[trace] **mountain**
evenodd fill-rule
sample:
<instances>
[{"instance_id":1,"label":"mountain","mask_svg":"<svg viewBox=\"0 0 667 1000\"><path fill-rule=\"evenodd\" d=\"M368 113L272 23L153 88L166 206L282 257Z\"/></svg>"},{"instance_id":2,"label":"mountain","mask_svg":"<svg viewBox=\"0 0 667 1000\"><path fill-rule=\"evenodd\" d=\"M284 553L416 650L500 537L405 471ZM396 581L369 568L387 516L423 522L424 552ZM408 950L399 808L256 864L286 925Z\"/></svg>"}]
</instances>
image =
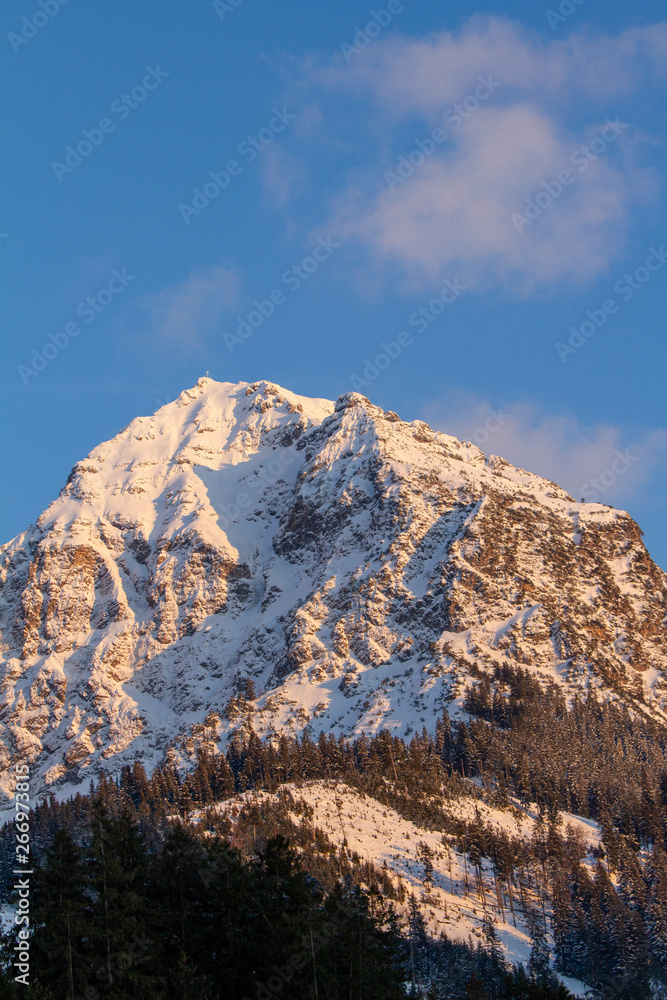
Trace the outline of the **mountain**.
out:
<instances>
[{"instance_id":1,"label":"mountain","mask_svg":"<svg viewBox=\"0 0 667 1000\"><path fill-rule=\"evenodd\" d=\"M33 790L71 788L101 768L111 772L140 757L149 769L178 738L187 754L205 730L219 740L246 723L262 736L277 731L358 734L387 727L400 736L433 724L443 709L459 712L471 681L503 664L522 667L546 683L554 680L570 695L592 688L663 720L667 711L667 577L650 559L631 516L602 505L577 503L558 486L417 421L407 423L351 392L334 402L298 396L269 382L230 384L205 379L150 417L141 417L76 465L60 495L30 528L0 549L1 788L9 793L8 763L31 762Z\"/></svg>"}]
</instances>

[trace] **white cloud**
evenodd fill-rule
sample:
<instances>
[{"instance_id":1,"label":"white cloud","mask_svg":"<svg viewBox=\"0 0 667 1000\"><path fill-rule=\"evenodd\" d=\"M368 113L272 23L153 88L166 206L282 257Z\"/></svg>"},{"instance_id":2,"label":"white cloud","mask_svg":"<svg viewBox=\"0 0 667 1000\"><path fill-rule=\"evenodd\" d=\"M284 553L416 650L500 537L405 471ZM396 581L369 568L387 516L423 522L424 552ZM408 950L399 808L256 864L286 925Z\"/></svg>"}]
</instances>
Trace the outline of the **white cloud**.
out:
<instances>
[{"instance_id":1,"label":"white cloud","mask_svg":"<svg viewBox=\"0 0 667 1000\"><path fill-rule=\"evenodd\" d=\"M629 30L616 37L573 36L564 41L548 40L503 19L476 17L457 35L445 32L422 39L392 38L375 42L350 65L311 71L313 81L331 89L350 91L367 106L369 126L376 141L372 169L356 172L337 202L331 227L366 246L376 266L401 270L413 284L450 275L472 284L500 284L526 294L563 282L584 283L605 271L624 246L632 209L656 195L657 177L639 163L645 143L643 133L633 126L605 132L610 106L631 94L649 78L664 73L667 62L667 24ZM387 170L395 174L400 155L407 156L439 125L447 132L447 139L422 160L415 152L412 174L394 183L387 180ZM495 80L493 94L480 101L474 97L480 78ZM517 219L539 195L540 215L523 226ZM558 193L557 177L567 169L573 180ZM580 147L594 141L592 158L582 155ZM470 113L461 117L456 108L461 101ZM600 134L609 137L600 150Z\"/></svg>"},{"instance_id":2,"label":"white cloud","mask_svg":"<svg viewBox=\"0 0 667 1000\"><path fill-rule=\"evenodd\" d=\"M478 15L469 20L458 35L443 30L420 39L396 37L376 42L349 66L339 65L321 72L321 78L331 86L371 92L384 112L395 117L415 113L435 116L447 105L460 101L475 87L479 75L493 72L505 88L525 97L527 93L538 99L547 96L562 103L591 98L620 96L635 87L647 70L664 74L667 70L667 22L644 28L627 29L617 36L575 34L562 41L548 38L503 18Z\"/></svg>"},{"instance_id":3,"label":"white cloud","mask_svg":"<svg viewBox=\"0 0 667 1000\"><path fill-rule=\"evenodd\" d=\"M371 249L376 261L400 264L412 279L457 276L468 284L508 281L525 292L561 281L584 283L604 270L621 247L629 205L646 181L638 170L613 166L602 154L584 167L570 163L580 144L559 133L555 123L528 104L479 110L460 133L450 156L427 160L395 190L386 189L360 211L361 192L348 192L348 205L341 208L336 227L345 235L358 237ZM570 184L562 186L557 177L569 169ZM537 199L538 212L526 208Z\"/></svg>"},{"instance_id":4,"label":"white cloud","mask_svg":"<svg viewBox=\"0 0 667 1000\"><path fill-rule=\"evenodd\" d=\"M605 423L586 425L571 415L546 413L536 405L525 402L496 407L474 395L459 393L449 398L447 403L435 404L426 409L424 418L435 428L476 444L487 455L500 455L512 464L557 483L579 500L583 496L590 500L616 505L625 503L637 494L667 461L667 430L651 429L632 434L617 426Z\"/></svg>"},{"instance_id":5,"label":"white cloud","mask_svg":"<svg viewBox=\"0 0 667 1000\"><path fill-rule=\"evenodd\" d=\"M176 342L186 346L192 346L201 342L203 336L214 328L224 314L238 304L240 297L240 279L236 270L229 265L221 264L207 267L194 267L184 283L164 289L158 293L143 300L142 307L148 313L153 333L160 338L172 343Z\"/></svg>"}]
</instances>

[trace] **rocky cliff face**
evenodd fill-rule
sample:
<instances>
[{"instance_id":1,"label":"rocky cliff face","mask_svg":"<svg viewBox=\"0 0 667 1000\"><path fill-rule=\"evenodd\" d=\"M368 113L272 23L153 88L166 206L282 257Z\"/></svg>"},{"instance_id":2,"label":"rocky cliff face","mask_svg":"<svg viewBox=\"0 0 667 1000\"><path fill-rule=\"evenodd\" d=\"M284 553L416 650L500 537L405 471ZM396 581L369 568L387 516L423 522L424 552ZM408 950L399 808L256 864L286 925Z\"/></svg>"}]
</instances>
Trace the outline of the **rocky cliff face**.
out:
<instances>
[{"instance_id":1,"label":"rocky cliff face","mask_svg":"<svg viewBox=\"0 0 667 1000\"><path fill-rule=\"evenodd\" d=\"M447 705L455 713L473 671L517 664L576 691L593 685L663 717L667 709L667 579L646 554L638 527L627 514L597 504L579 504L557 486L418 422L405 423L353 393L332 402L299 397L268 382L234 385L204 380L150 417L137 419L74 468L60 496L27 531L0 549L0 682L2 687L0 771L12 761L32 761L34 790L78 783L99 766L111 771L140 756L149 768L177 736L220 740L235 726L249 723L259 732L333 729L348 734L389 726L400 735L427 724Z\"/></svg>"}]
</instances>

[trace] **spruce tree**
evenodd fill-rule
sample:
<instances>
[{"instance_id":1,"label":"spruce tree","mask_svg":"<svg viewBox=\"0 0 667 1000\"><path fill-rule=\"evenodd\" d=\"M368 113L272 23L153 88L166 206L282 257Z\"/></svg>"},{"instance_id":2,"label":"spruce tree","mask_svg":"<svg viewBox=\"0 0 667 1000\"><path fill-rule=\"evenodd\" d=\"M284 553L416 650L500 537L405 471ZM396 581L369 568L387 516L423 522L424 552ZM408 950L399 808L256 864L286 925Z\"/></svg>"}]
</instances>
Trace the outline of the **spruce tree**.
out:
<instances>
[{"instance_id":1,"label":"spruce tree","mask_svg":"<svg viewBox=\"0 0 667 1000\"><path fill-rule=\"evenodd\" d=\"M73 1000L81 995L90 979L90 959L85 950L87 928L84 916L87 905L85 874L81 852L68 833L60 828L55 834L42 865L33 874L32 917L34 931L31 944L35 978L43 986L48 988L58 1000Z\"/></svg>"},{"instance_id":2,"label":"spruce tree","mask_svg":"<svg viewBox=\"0 0 667 1000\"><path fill-rule=\"evenodd\" d=\"M124 810L117 819L110 818L103 805L99 804L94 807L88 879L92 898L87 911L88 948L99 992L125 1000L153 999L157 991L157 978L154 968L155 946L147 902L148 859L143 839L128 812Z\"/></svg>"},{"instance_id":3,"label":"spruce tree","mask_svg":"<svg viewBox=\"0 0 667 1000\"><path fill-rule=\"evenodd\" d=\"M310 932L310 911L319 904L320 894L302 869L296 852L282 835L278 835L268 841L266 848L251 866L249 933L248 949L252 967L251 974L256 987L267 982L275 973L275 967L282 968L289 964L292 954L301 947L300 943Z\"/></svg>"}]
</instances>

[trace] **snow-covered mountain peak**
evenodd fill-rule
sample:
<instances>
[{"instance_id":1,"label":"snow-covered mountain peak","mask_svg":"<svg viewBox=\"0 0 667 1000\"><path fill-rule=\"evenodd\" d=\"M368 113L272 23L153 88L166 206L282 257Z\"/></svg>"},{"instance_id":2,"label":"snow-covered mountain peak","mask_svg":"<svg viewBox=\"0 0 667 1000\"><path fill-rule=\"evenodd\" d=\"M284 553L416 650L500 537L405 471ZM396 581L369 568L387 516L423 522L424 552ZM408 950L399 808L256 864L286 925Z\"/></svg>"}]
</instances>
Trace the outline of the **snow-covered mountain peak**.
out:
<instances>
[{"instance_id":1,"label":"snow-covered mountain peak","mask_svg":"<svg viewBox=\"0 0 667 1000\"><path fill-rule=\"evenodd\" d=\"M158 491L166 491L171 484L184 501L191 489L193 477L187 469L198 467L219 470L248 462L264 448L276 448L321 422L333 409L333 403L300 397L269 382L247 383L219 383L203 377L192 389L186 390L173 402L165 405L152 415L135 419L112 439L97 447L82 461L75 466L60 496L39 519L38 526L44 530L61 526L69 529L81 513L80 504L113 523L118 520L138 523L148 517Z\"/></svg>"},{"instance_id":2,"label":"snow-covered mountain peak","mask_svg":"<svg viewBox=\"0 0 667 1000\"><path fill-rule=\"evenodd\" d=\"M33 527L0 549L0 679L3 695L0 765L31 759L45 786L82 781L91 768L115 769L140 754L150 766L170 742L213 718L219 740L243 724L267 735L280 729L356 733L388 726L401 734L431 724L444 707L457 712L472 672L492 674L497 666L530 669L573 690L591 686L665 710L667 581L642 546L640 531L628 515L599 505L578 504L558 486L415 420L409 424L354 392L333 401L304 398L267 381L233 384L205 378L150 416L139 417L75 466L65 488Z\"/></svg>"}]
</instances>

